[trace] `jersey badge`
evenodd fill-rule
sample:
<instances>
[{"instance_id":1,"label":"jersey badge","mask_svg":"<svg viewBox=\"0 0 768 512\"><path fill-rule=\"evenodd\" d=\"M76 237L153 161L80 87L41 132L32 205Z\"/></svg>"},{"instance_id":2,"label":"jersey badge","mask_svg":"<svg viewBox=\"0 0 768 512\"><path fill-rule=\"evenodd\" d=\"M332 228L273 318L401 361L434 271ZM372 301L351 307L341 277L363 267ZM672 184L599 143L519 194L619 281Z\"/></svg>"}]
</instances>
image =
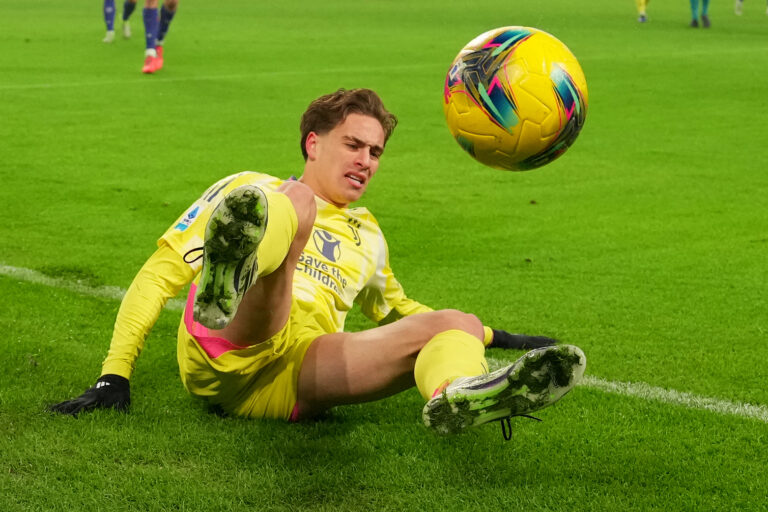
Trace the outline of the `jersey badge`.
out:
<instances>
[{"instance_id":1,"label":"jersey badge","mask_svg":"<svg viewBox=\"0 0 768 512\"><path fill-rule=\"evenodd\" d=\"M196 206L191 210L185 214L181 221L175 226L175 229L182 232L186 230L191 224L198 215L200 210L200 206Z\"/></svg>"}]
</instances>

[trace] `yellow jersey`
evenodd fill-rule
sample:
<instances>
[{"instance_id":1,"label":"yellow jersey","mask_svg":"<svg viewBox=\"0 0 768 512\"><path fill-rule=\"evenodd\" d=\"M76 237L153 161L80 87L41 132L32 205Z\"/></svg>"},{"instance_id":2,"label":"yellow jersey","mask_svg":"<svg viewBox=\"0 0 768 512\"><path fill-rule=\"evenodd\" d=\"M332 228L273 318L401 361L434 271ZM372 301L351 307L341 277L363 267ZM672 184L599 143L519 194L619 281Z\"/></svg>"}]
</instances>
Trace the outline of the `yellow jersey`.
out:
<instances>
[{"instance_id":1,"label":"yellow jersey","mask_svg":"<svg viewBox=\"0 0 768 512\"><path fill-rule=\"evenodd\" d=\"M365 208L338 208L316 196L317 212L312 234L300 257L293 279L293 294L302 309L324 333L343 331L346 315L355 303L359 304L363 313L375 322L390 321L410 314L431 311L430 308L408 298L390 267L388 249L385 238L375 217ZM195 273L199 272L202 259L196 259L203 244L206 224L215 207L231 190L244 185L254 185L275 191L284 181L268 174L243 172L222 179L213 185L179 217L164 234L158 243L166 243L182 256Z\"/></svg>"}]
</instances>

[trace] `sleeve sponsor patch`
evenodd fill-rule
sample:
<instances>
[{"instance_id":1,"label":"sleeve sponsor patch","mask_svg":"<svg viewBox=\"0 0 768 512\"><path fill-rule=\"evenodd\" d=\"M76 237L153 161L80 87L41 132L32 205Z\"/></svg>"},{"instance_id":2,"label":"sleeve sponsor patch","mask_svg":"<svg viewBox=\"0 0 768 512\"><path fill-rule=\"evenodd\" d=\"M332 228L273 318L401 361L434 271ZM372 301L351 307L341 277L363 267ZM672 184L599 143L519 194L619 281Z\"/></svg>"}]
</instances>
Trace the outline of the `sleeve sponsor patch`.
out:
<instances>
[{"instance_id":1,"label":"sleeve sponsor patch","mask_svg":"<svg viewBox=\"0 0 768 512\"><path fill-rule=\"evenodd\" d=\"M174 229L182 232L186 230L192 223L197 217L200 211L200 206L196 205L189 211L188 211L176 225Z\"/></svg>"}]
</instances>

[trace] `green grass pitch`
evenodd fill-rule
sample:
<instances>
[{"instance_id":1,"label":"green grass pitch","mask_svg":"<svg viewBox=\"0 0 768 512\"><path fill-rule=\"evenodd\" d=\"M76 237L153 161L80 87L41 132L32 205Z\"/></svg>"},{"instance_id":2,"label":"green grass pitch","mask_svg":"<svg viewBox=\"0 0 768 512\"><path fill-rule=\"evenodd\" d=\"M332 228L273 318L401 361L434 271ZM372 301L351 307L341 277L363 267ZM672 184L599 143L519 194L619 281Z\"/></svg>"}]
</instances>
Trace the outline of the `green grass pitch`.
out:
<instances>
[{"instance_id":1,"label":"green grass pitch","mask_svg":"<svg viewBox=\"0 0 768 512\"><path fill-rule=\"evenodd\" d=\"M688 2L650 2L648 24L638 24L632 1L417 0L264 2L183 0L166 42L166 68L154 76L141 76L143 33L140 11L133 15L133 39L104 45L100 1L0 1L0 261L0 510L334 510L768 510L768 264L768 162L765 95L768 85L768 23L763 2L748 1L740 18L733 15L731 2L711 2L712 29L688 29ZM214 180L240 170L261 170L285 177L302 172L297 119L312 98L341 87L374 87L401 120L363 204L374 212L388 236L393 267L411 297L437 308L454 307L473 312L495 327L556 337L581 347L588 356L587 383L541 414L542 423L515 420L513 440L507 444L494 424L454 438L437 438L420 425L421 397L413 390L377 403L338 408L321 421L295 425L217 417L184 392L174 353L179 310L165 310L149 338L133 378L130 414L101 411L74 419L45 413L45 405L77 395L94 382L107 349L119 300L95 293L108 287L125 289L168 225ZM567 154L547 167L524 174L484 169L464 154L445 128L440 104L444 74L461 45L485 30L505 25L532 25L559 36L579 58L588 79L590 102L585 129ZM513 361L520 353L492 351L494 361ZM348 328L370 326L359 314L353 314ZM656 395L620 391L639 388L664 391ZM626 383L613 392L594 383Z\"/></svg>"}]
</instances>

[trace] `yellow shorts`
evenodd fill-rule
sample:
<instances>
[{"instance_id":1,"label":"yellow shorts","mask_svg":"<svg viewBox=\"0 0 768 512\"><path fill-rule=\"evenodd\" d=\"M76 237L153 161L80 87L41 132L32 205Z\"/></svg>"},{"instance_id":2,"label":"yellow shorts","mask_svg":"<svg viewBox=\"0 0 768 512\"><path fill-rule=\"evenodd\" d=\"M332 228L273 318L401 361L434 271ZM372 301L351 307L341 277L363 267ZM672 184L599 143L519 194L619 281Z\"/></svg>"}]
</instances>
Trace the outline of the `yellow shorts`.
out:
<instances>
[{"instance_id":1,"label":"yellow shorts","mask_svg":"<svg viewBox=\"0 0 768 512\"><path fill-rule=\"evenodd\" d=\"M227 413L251 418L296 419L295 410L297 399L299 373L306 352L313 340L324 333L307 328L297 304L293 301L289 321L280 331L267 341L252 346L242 347L222 338L211 336L208 329L193 320L192 311L195 289L193 283L183 317L179 327L177 353L182 382L189 392L223 408Z\"/></svg>"}]
</instances>

